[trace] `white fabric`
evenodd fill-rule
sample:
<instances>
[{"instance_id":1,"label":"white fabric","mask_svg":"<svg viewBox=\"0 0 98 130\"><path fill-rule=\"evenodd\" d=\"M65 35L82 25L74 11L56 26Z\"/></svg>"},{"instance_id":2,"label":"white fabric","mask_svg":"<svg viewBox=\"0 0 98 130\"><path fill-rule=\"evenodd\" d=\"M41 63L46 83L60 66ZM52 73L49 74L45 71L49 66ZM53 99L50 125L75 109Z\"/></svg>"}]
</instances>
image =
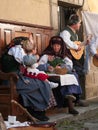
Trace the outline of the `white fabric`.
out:
<instances>
[{"instance_id":1,"label":"white fabric","mask_svg":"<svg viewBox=\"0 0 98 130\"><path fill-rule=\"evenodd\" d=\"M23 55L24 57L26 55L22 47L20 46L22 45L17 45L15 46L10 49L9 48L8 54L14 56L14 58L15 58L17 62L22 63L23 59Z\"/></svg>"},{"instance_id":2,"label":"white fabric","mask_svg":"<svg viewBox=\"0 0 98 130\"><path fill-rule=\"evenodd\" d=\"M39 63L36 63L32 65L33 68L37 68L39 65Z\"/></svg>"},{"instance_id":3,"label":"white fabric","mask_svg":"<svg viewBox=\"0 0 98 130\"><path fill-rule=\"evenodd\" d=\"M37 69L33 69L32 67L28 67L27 70L28 74L29 73L35 74L33 73L37 74L41 73L46 74L44 71L40 71Z\"/></svg>"},{"instance_id":4,"label":"white fabric","mask_svg":"<svg viewBox=\"0 0 98 130\"><path fill-rule=\"evenodd\" d=\"M85 11L82 12L83 23L85 28L83 29L85 29L85 33L86 35L93 34L94 37L98 37L98 14L97 13L93 13Z\"/></svg>"},{"instance_id":5,"label":"white fabric","mask_svg":"<svg viewBox=\"0 0 98 130\"><path fill-rule=\"evenodd\" d=\"M98 37L94 38L93 38L90 45L90 51L93 56L97 53L97 50L95 49L98 49Z\"/></svg>"},{"instance_id":6,"label":"white fabric","mask_svg":"<svg viewBox=\"0 0 98 130\"><path fill-rule=\"evenodd\" d=\"M78 45L77 45L72 41L70 40L71 34L66 30L65 30L61 32L60 35L63 39L67 46L67 48L77 49L76 50L78 49ZM78 40L78 39L77 38L77 40Z\"/></svg>"},{"instance_id":7,"label":"white fabric","mask_svg":"<svg viewBox=\"0 0 98 130\"><path fill-rule=\"evenodd\" d=\"M10 124L8 121L4 121L7 129L9 128L18 127L22 126L20 127L25 126L29 126L28 122L25 122L21 123L20 121L16 121L14 124Z\"/></svg>"},{"instance_id":8,"label":"white fabric","mask_svg":"<svg viewBox=\"0 0 98 130\"><path fill-rule=\"evenodd\" d=\"M73 84L78 86L79 85L77 80L75 76L72 74L67 74L63 75L60 75L60 80L61 86L68 85L73 85Z\"/></svg>"},{"instance_id":9,"label":"white fabric","mask_svg":"<svg viewBox=\"0 0 98 130\"><path fill-rule=\"evenodd\" d=\"M61 86L68 85L77 85L78 87L79 84L75 76L76 75L70 74L61 75L57 74L47 74L50 76L60 76L60 82Z\"/></svg>"},{"instance_id":10,"label":"white fabric","mask_svg":"<svg viewBox=\"0 0 98 130\"><path fill-rule=\"evenodd\" d=\"M39 61L39 64L46 64L48 61L48 54L47 56L46 54L42 56Z\"/></svg>"},{"instance_id":11,"label":"white fabric","mask_svg":"<svg viewBox=\"0 0 98 130\"><path fill-rule=\"evenodd\" d=\"M90 68L91 54L94 55L96 52L96 47L98 47L97 43L98 44L97 40L98 42L98 14L85 11L83 11L82 14L84 29L84 31L86 36L90 34L94 35L93 36L93 37L89 46L86 47L85 64L84 62L85 73L86 71L86 73L89 72Z\"/></svg>"},{"instance_id":12,"label":"white fabric","mask_svg":"<svg viewBox=\"0 0 98 130\"><path fill-rule=\"evenodd\" d=\"M65 57L64 60L65 66L69 72L72 71L73 67L73 63L72 60L71 60L67 57Z\"/></svg>"}]
</instances>

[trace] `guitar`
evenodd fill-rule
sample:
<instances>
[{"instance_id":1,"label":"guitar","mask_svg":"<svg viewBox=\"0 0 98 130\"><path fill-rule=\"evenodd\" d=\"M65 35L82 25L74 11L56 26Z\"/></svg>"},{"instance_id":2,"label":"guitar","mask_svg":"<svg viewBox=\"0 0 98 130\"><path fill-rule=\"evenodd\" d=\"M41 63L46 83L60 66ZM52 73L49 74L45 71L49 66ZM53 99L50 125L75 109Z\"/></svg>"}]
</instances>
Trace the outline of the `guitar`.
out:
<instances>
[{"instance_id":1,"label":"guitar","mask_svg":"<svg viewBox=\"0 0 98 130\"><path fill-rule=\"evenodd\" d=\"M73 49L70 49L70 51L73 57L77 60L78 60L82 57L84 50L84 46L82 46L80 41L75 41L74 43L78 45L81 45L81 50L78 51Z\"/></svg>"},{"instance_id":2,"label":"guitar","mask_svg":"<svg viewBox=\"0 0 98 130\"><path fill-rule=\"evenodd\" d=\"M94 55L93 57L93 62L94 66L98 67L98 60ZM98 53L98 48L97 50L97 55Z\"/></svg>"},{"instance_id":3,"label":"guitar","mask_svg":"<svg viewBox=\"0 0 98 130\"><path fill-rule=\"evenodd\" d=\"M86 44L83 44L79 41L75 41L74 43L80 46L81 46L81 50L78 51L74 49L70 49L70 51L73 57L77 60L78 60L82 57L84 50L84 46L86 46ZM91 38L92 38L92 34L90 34L87 36L87 40L85 41L90 42Z\"/></svg>"}]
</instances>

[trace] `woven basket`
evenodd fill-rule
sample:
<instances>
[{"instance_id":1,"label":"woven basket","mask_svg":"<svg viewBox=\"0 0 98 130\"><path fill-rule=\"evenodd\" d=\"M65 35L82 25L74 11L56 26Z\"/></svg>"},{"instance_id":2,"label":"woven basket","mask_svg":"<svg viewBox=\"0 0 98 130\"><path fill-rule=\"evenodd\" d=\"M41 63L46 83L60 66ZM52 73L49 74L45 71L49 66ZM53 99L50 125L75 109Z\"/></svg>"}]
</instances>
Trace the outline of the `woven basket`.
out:
<instances>
[{"instance_id":1,"label":"woven basket","mask_svg":"<svg viewBox=\"0 0 98 130\"><path fill-rule=\"evenodd\" d=\"M67 73L69 71L65 68L55 68L54 71L56 74L60 74L63 75Z\"/></svg>"}]
</instances>

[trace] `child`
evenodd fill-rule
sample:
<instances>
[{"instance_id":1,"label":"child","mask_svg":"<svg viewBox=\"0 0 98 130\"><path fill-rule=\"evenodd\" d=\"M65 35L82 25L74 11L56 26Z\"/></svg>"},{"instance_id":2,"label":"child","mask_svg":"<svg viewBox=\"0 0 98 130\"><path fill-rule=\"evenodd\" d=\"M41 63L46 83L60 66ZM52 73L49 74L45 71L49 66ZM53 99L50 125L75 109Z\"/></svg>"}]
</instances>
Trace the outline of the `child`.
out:
<instances>
[{"instance_id":1,"label":"child","mask_svg":"<svg viewBox=\"0 0 98 130\"><path fill-rule=\"evenodd\" d=\"M25 52L27 55L26 54L23 58L23 64L26 68L25 67L24 75L31 78L37 78L37 79L45 81L49 83L51 88L55 88L58 87L58 83L50 82L48 79L48 75L43 71L39 71L37 68L39 64L38 61L39 57L36 53L36 47L34 43L32 43L28 40L26 41L24 41L23 44L23 48Z\"/></svg>"}]
</instances>

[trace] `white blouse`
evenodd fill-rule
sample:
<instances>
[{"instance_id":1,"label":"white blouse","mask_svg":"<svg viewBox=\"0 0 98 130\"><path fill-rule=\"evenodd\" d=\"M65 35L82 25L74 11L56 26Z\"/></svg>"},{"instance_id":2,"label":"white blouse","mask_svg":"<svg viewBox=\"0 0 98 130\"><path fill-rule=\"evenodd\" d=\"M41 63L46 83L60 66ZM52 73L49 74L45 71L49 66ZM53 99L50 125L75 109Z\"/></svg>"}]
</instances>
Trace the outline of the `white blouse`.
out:
<instances>
[{"instance_id":1,"label":"white blouse","mask_svg":"<svg viewBox=\"0 0 98 130\"><path fill-rule=\"evenodd\" d=\"M73 63L72 60L71 60L67 57L66 56L63 60L65 64L64 63L65 67L69 70L67 71L72 71L73 67ZM47 56L46 54L42 56L39 61L39 64L44 64L48 63L48 54Z\"/></svg>"}]
</instances>

